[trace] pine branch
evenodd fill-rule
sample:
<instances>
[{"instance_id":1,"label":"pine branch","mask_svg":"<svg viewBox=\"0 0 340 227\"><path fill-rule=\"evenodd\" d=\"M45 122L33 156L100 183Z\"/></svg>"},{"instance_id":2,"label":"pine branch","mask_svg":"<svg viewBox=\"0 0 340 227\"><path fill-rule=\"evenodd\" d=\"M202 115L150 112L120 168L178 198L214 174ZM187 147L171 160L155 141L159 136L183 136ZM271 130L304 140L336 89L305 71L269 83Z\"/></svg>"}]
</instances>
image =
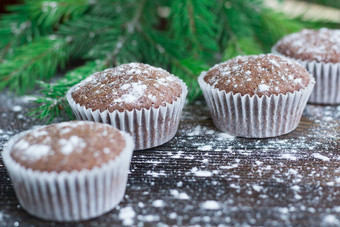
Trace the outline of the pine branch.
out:
<instances>
[{"instance_id":1,"label":"pine branch","mask_svg":"<svg viewBox=\"0 0 340 227\"><path fill-rule=\"evenodd\" d=\"M59 25L64 23L71 19L79 17L85 13L89 7L89 0L58 0L54 1L34 0L26 0L24 4L20 5L13 5L8 8L11 14L2 15L0 22L0 62L4 60L7 54L14 48L30 42L39 37L53 33L57 29Z\"/></svg>"},{"instance_id":2,"label":"pine branch","mask_svg":"<svg viewBox=\"0 0 340 227\"><path fill-rule=\"evenodd\" d=\"M217 19L212 9L215 7L214 1L206 0L197 1L193 0L173 0L171 5L172 13L169 20L170 22L169 31L170 35L174 37L175 40L183 40L183 44L185 48L193 50L193 56L203 58L210 61L213 59L213 55L218 51L216 39L215 39L217 32Z\"/></svg>"},{"instance_id":3,"label":"pine branch","mask_svg":"<svg viewBox=\"0 0 340 227\"><path fill-rule=\"evenodd\" d=\"M124 43L126 42L133 33L131 30L135 30L139 23L146 0L142 0L136 9L136 15L129 21L127 23L126 31L122 35L118 37L118 42L112 52L107 55L105 61L93 61L66 74L65 77L52 84L41 82L40 83L44 97L39 97L35 102L41 106L37 108L31 114L41 119L47 119L48 122L52 121L55 117L60 116L63 109L70 116L73 114L66 100L65 95L69 88L95 72L111 66L116 62ZM103 33L98 33L93 30L89 40L86 34L85 40L81 39L83 34L76 33L77 36L68 37L71 41L71 46L79 41L83 40L83 43L87 41L91 41L93 37ZM77 22L65 26L60 33L67 33L68 29L74 28L76 24L80 30L85 31L87 26L83 23L79 24L78 20ZM99 28L97 26L98 31L110 31L112 27L112 23L100 23L105 25Z\"/></svg>"},{"instance_id":4,"label":"pine branch","mask_svg":"<svg viewBox=\"0 0 340 227\"><path fill-rule=\"evenodd\" d=\"M31 115L44 120L47 120L47 122L51 122L54 118L60 116L63 111L66 112L70 119L72 116L72 112L65 95L69 88L78 83L85 78L90 75L97 71L103 70L105 67L105 62L97 60L97 61L88 62L86 64L68 72L65 76L54 83L50 84L41 81L40 84L41 88L41 92L45 96L38 96L35 102L39 105L31 114Z\"/></svg>"},{"instance_id":5,"label":"pine branch","mask_svg":"<svg viewBox=\"0 0 340 227\"><path fill-rule=\"evenodd\" d=\"M57 68L64 68L65 64L68 59L68 53L67 44L64 40L51 35L49 38L42 38L24 46L17 48L11 56L0 65L0 90L6 87L20 94L24 93L29 89L33 88L37 80L47 79L54 76Z\"/></svg>"}]
</instances>

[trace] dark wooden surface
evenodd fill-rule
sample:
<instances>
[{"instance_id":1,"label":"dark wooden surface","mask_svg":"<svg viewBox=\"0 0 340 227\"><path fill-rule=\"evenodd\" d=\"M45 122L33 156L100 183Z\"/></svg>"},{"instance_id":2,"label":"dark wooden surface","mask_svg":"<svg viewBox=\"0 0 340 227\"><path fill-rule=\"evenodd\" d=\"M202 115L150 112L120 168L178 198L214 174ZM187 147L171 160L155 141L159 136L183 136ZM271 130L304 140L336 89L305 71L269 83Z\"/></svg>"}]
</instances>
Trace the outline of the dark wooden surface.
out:
<instances>
[{"instance_id":1,"label":"dark wooden surface","mask_svg":"<svg viewBox=\"0 0 340 227\"><path fill-rule=\"evenodd\" d=\"M36 225L69 226L100 226L129 224L143 226L157 225L161 226L174 225L180 226L195 225L227 226L231 225L282 226L340 226L340 106L320 106L308 105L298 128L290 134L276 138L264 139L250 139L236 138L215 130L204 100L185 107L179 130L175 138L165 145L150 150L135 152L132 161L126 193L123 201L109 213L90 221L66 224L42 221L27 214L19 205L1 159L0 160L0 226L32 226ZM4 143L14 134L42 123L29 118L24 115L29 105L26 99L15 99L3 94L0 97L0 152Z\"/></svg>"}]
</instances>

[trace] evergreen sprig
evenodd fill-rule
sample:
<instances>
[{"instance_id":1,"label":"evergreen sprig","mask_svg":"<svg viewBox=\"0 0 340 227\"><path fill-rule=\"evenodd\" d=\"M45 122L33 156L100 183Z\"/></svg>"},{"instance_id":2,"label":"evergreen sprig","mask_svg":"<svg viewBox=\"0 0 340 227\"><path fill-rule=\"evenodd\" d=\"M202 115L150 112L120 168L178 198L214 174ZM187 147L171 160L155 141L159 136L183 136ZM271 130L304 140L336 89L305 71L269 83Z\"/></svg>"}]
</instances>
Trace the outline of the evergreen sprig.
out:
<instances>
[{"instance_id":1,"label":"evergreen sprig","mask_svg":"<svg viewBox=\"0 0 340 227\"><path fill-rule=\"evenodd\" d=\"M54 1L36 0L25 0L22 5L14 5L7 8L12 14L6 14L1 16L0 25L0 62L17 47L30 42L37 38L51 34L62 24L68 21L68 20L80 17L85 13L90 6L90 0L58 0Z\"/></svg>"},{"instance_id":2,"label":"evergreen sprig","mask_svg":"<svg viewBox=\"0 0 340 227\"><path fill-rule=\"evenodd\" d=\"M66 73L64 77L53 83L46 83L41 81L39 82L43 96L37 96L35 102L40 105L30 114L41 119L47 120L47 122L53 121L53 118L61 115L63 110L67 114L69 118L72 118L72 113L71 109L66 100L65 94L69 88L76 84L80 81L84 79L89 75L97 71L103 70L105 67L105 62L101 60L95 61L90 61L84 65L76 68Z\"/></svg>"},{"instance_id":3,"label":"evergreen sprig","mask_svg":"<svg viewBox=\"0 0 340 227\"><path fill-rule=\"evenodd\" d=\"M23 93L34 87L35 83L39 81L41 95L36 101L40 106L35 110L34 115L43 119L50 120L64 113L72 113L65 99L65 94L69 88L94 72L125 63L130 62L142 62L164 68L183 79L189 85L189 101L193 100L201 93L196 78L202 71L206 70L214 64L241 54L256 54L270 51L270 47L283 35L300 30L305 25L299 21L286 18L285 16L264 7L261 0L218 0L214 1L206 0L110 0L93 1L89 0L59 0L55 1L39 0L25 0L23 4L11 7L12 14L1 16L0 23L0 90L6 87L19 93ZM43 82L55 75L58 69L63 69L74 60L85 62L85 64L66 73L64 77L52 83Z\"/></svg>"}]
</instances>

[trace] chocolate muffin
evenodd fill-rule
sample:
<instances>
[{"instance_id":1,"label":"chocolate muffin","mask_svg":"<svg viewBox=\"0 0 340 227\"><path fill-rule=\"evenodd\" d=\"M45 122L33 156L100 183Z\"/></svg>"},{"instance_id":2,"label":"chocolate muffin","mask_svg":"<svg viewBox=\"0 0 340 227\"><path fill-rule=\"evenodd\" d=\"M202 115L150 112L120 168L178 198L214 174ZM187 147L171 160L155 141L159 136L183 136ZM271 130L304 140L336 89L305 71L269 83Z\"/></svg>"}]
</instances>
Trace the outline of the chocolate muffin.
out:
<instances>
[{"instance_id":1,"label":"chocolate muffin","mask_svg":"<svg viewBox=\"0 0 340 227\"><path fill-rule=\"evenodd\" d=\"M298 64L285 58L270 54L262 55L240 56L214 66L207 72L203 72L199 78L199 82L206 100L210 108L213 120L217 128L236 136L255 138L272 137L288 133L296 128L299 122L306 103L314 84L314 80L304 68Z\"/></svg>"},{"instance_id":2,"label":"chocolate muffin","mask_svg":"<svg viewBox=\"0 0 340 227\"><path fill-rule=\"evenodd\" d=\"M329 104L340 104L340 30L335 30L324 28L321 29L315 30L305 29L297 33L294 33L287 36L278 41L276 45L272 49L273 53L282 55L294 59L307 69L315 78L316 84L309 100L310 103Z\"/></svg>"},{"instance_id":3,"label":"chocolate muffin","mask_svg":"<svg viewBox=\"0 0 340 227\"><path fill-rule=\"evenodd\" d=\"M177 130L184 102L187 92L187 88L182 80L162 69L145 64L137 63L125 64L96 73L70 89L67 95L67 99L75 114L77 119L97 121L110 124L122 130L129 132L135 140L136 150L146 149L160 145L170 140L175 134Z\"/></svg>"},{"instance_id":4,"label":"chocolate muffin","mask_svg":"<svg viewBox=\"0 0 340 227\"><path fill-rule=\"evenodd\" d=\"M125 190L133 146L132 138L126 133L119 131L111 126L99 123L73 121L41 127L22 133L14 137L4 149L3 158L11 179L17 196L21 205L28 213L46 220L67 221L84 220L99 216L113 208L123 197Z\"/></svg>"}]
</instances>

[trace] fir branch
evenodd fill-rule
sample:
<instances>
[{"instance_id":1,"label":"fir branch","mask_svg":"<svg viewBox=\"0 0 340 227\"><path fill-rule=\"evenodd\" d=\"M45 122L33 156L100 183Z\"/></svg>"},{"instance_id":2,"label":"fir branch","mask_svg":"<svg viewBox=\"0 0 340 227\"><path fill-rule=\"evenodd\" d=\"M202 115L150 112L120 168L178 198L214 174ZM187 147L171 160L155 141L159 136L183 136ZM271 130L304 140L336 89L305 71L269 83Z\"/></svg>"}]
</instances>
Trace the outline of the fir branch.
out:
<instances>
[{"instance_id":1,"label":"fir branch","mask_svg":"<svg viewBox=\"0 0 340 227\"><path fill-rule=\"evenodd\" d=\"M71 19L79 17L84 14L90 5L88 0L57 0L53 1L35 0L26 0L24 4L11 6L7 9L12 13L10 14L2 15L0 22L0 62L4 59L11 49L29 42L44 35L51 34L57 29L59 25L64 23Z\"/></svg>"},{"instance_id":2,"label":"fir branch","mask_svg":"<svg viewBox=\"0 0 340 227\"><path fill-rule=\"evenodd\" d=\"M9 59L0 64L0 90L6 87L20 94L24 93L29 89L33 88L37 80L48 79L55 75L56 69L64 67L68 58L68 50L65 40L52 36L48 38L42 38L24 46L19 47Z\"/></svg>"},{"instance_id":3,"label":"fir branch","mask_svg":"<svg viewBox=\"0 0 340 227\"><path fill-rule=\"evenodd\" d=\"M123 34L117 38L118 40L116 45L112 52L107 55L105 60L99 61L93 61L66 74L65 77L52 84L48 84L40 81L41 91L44 95L43 97L39 97L36 101L40 106L32 112L32 115L42 119L47 119L48 122L52 121L55 117L60 116L63 109L70 117L72 113L65 96L69 88L95 72L116 64L117 58L125 43L133 33L139 23L146 0L142 0L136 8L136 12L134 17L126 23L126 28L124 34ZM71 40L69 45L79 46L76 42L90 42L92 38L100 34L103 36L103 32L110 31L115 27L110 23L100 23L105 26L97 28L91 33L90 38L85 31L87 31L85 23L76 21L65 26L60 32L66 34L68 30L74 28L75 26L82 31L75 36L67 37ZM71 55L75 55L75 51L71 49ZM82 39L85 33L85 39ZM100 33L95 32L97 31L101 31Z\"/></svg>"},{"instance_id":4,"label":"fir branch","mask_svg":"<svg viewBox=\"0 0 340 227\"><path fill-rule=\"evenodd\" d=\"M62 112L66 112L69 118L72 118L72 112L65 95L69 88L78 83L85 78L90 75L97 71L103 70L105 67L105 62L98 60L96 61L88 62L86 64L68 72L65 76L54 83L50 84L41 81L40 84L41 88L41 92L45 96L38 96L35 102L39 105L31 114L31 115L44 120L47 120L47 122L51 122L54 118L60 116Z\"/></svg>"},{"instance_id":5,"label":"fir branch","mask_svg":"<svg viewBox=\"0 0 340 227\"><path fill-rule=\"evenodd\" d=\"M193 0L173 0L171 6L172 12L169 19L170 23L169 30L170 35L173 36L175 40L183 40L183 45L188 49L193 50L194 57L200 57L210 61L213 59L213 55L218 51L216 39L215 39L217 32L217 19L212 9L215 7L214 1L206 0L197 1Z\"/></svg>"}]
</instances>

